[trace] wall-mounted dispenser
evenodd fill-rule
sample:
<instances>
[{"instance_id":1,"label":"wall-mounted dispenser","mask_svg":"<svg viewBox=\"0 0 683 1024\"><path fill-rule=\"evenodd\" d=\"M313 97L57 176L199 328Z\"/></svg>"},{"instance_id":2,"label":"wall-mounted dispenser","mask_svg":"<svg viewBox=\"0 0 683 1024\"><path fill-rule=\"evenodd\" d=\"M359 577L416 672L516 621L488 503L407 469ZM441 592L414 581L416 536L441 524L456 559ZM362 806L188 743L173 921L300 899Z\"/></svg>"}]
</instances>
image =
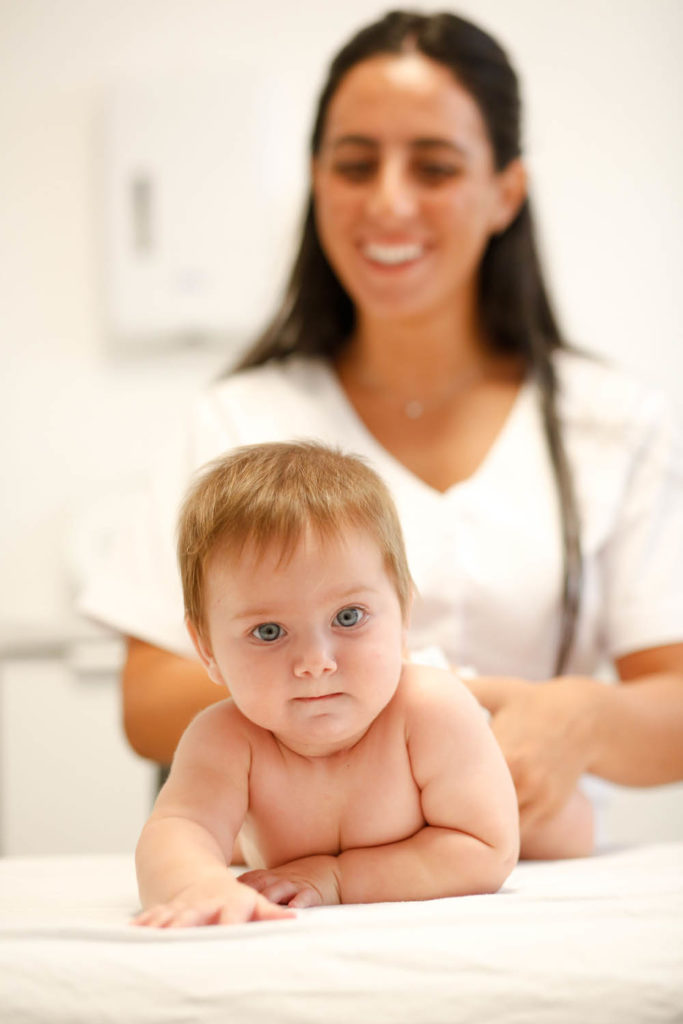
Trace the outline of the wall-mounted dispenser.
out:
<instances>
[{"instance_id":1,"label":"wall-mounted dispenser","mask_svg":"<svg viewBox=\"0 0 683 1024\"><path fill-rule=\"evenodd\" d=\"M300 220L305 182L305 146L296 108L281 82L265 81L246 69L232 69L220 75L120 86L108 97L104 121L104 237L107 332L118 349L159 347L186 342L239 344L256 333L279 296L292 249L292 237Z\"/></svg>"}]
</instances>

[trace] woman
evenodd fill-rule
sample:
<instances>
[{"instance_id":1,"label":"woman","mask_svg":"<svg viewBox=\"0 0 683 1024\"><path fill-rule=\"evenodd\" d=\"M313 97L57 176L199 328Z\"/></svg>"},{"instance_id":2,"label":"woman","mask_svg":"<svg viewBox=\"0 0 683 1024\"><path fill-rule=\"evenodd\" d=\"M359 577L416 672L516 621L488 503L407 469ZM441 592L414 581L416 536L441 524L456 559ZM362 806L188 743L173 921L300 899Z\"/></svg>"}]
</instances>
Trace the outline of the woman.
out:
<instances>
[{"instance_id":1,"label":"woman","mask_svg":"<svg viewBox=\"0 0 683 1024\"><path fill-rule=\"evenodd\" d=\"M500 47L477 27L454 16L393 13L360 32L336 57L321 96L312 138L312 189L299 253L281 311L241 366L200 401L188 433L188 451L161 475L157 504L124 551L119 579L103 580L84 601L85 611L131 635L123 683L126 730L133 746L144 756L167 763L184 726L202 705L219 698L200 666L187 660L173 550L173 532L178 503L193 469L232 445L308 435L366 455L389 483L399 506L418 595L411 628L414 648L436 645L451 663L476 669L471 688L487 710L514 777L520 805L524 855L535 855L534 826L566 804L583 772L626 784L647 785L683 778L683 494L680 444L667 406L617 372L567 348L555 322L537 259L520 145L520 108L516 77ZM626 685L611 687L595 680L607 661Z\"/></svg>"}]
</instances>

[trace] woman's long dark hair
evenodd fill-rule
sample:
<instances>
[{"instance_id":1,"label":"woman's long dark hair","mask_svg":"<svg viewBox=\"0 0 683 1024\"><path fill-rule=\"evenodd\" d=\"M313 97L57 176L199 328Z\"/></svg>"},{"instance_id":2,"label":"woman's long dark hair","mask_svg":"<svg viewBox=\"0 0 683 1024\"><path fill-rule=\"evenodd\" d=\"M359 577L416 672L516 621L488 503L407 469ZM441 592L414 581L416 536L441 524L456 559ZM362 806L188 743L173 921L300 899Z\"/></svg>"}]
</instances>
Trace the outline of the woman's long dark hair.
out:
<instances>
[{"instance_id":1,"label":"woman's long dark hair","mask_svg":"<svg viewBox=\"0 0 683 1024\"><path fill-rule=\"evenodd\" d=\"M557 412L557 381L551 354L565 346L549 301L536 246L528 198L507 230L491 238L480 267L479 306L483 328L498 352L518 354L537 383L546 437L558 491L562 523L564 571L562 623L555 670L559 675L566 665L575 632L581 588L582 562L578 509ZM432 15L395 11L358 32L334 58L319 101L311 139L311 154L319 153L329 103L345 75L359 62L377 55L416 51L447 67L477 102L487 127L498 171L521 154L521 107L517 77L503 49L490 36L470 22L448 13ZM355 326L355 309L351 299L331 267L319 242L311 193L308 201L300 246L280 310L260 338L237 365L240 370L297 353L334 358L346 344Z\"/></svg>"}]
</instances>

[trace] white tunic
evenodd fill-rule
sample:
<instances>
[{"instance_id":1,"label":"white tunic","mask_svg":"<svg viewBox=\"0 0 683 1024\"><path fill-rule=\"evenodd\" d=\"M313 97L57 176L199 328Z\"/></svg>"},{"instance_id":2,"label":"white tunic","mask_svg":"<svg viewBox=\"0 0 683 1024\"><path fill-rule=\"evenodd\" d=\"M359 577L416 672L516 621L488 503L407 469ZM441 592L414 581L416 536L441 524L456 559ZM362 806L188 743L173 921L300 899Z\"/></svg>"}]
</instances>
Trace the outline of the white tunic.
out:
<instances>
[{"instance_id":1,"label":"white tunic","mask_svg":"<svg viewBox=\"0 0 683 1024\"><path fill-rule=\"evenodd\" d=\"M471 666L480 673L543 679L552 675L560 628L562 557L558 501L533 383L525 382L496 441L475 474L442 493L430 488L384 450L360 421L326 362L299 357L236 374L216 384L200 398L190 420L185 450L172 452L157 476L143 514L118 536L109 569L90 581L80 603L84 613L116 629L177 653L193 655L183 622L183 606L175 555L175 528L178 508L194 470L233 446L275 440L316 439L365 456L386 480L395 498L404 530L410 566L418 591L410 630L413 648L437 645L453 664ZM663 398L610 367L577 355L561 353L556 356L560 386L559 411L578 496L586 566L578 631L567 672L593 675L611 658L635 650L683 640L683 445L673 411Z\"/></svg>"}]
</instances>

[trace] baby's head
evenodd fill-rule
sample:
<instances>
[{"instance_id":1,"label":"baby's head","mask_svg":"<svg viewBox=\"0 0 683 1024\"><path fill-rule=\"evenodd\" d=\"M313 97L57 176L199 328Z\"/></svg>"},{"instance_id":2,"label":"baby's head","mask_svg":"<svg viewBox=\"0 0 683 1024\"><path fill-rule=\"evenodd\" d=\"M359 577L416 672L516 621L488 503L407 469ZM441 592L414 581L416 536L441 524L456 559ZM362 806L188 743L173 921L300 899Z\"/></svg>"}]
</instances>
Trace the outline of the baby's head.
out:
<instances>
[{"instance_id":1,"label":"baby's head","mask_svg":"<svg viewBox=\"0 0 683 1024\"><path fill-rule=\"evenodd\" d=\"M399 518L389 490L376 473L360 459L317 443L265 443L239 448L209 464L191 488L182 507L178 533L178 553L186 615L200 635L206 632L206 573L211 557L220 553L238 557L246 547L258 555L275 544L280 546L284 563L309 528L322 540L342 537L347 530L362 530L377 543L388 575L396 591L403 619L407 621L413 590Z\"/></svg>"}]
</instances>

